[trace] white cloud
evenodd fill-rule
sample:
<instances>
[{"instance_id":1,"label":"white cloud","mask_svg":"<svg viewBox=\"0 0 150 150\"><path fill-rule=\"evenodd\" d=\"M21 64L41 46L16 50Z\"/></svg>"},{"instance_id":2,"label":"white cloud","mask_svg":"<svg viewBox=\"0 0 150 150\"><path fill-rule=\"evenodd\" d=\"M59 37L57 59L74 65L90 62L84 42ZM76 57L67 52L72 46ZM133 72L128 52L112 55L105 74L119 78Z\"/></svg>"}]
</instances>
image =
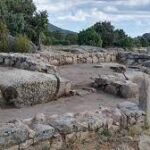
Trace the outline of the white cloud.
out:
<instances>
[{"instance_id":1,"label":"white cloud","mask_svg":"<svg viewBox=\"0 0 150 150\"><path fill-rule=\"evenodd\" d=\"M78 10L80 11L76 11L78 12L74 15L73 15L59 16L58 19L63 20L69 20L67 19L74 21L85 21L87 17L91 16L87 13L85 12L81 11L83 10Z\"/></svg>"},{"instance_id":2,"label":"white cloud","mask_svg":"<svg viewBox=\"0 0 150 150\"><path fill-rule=\"evenodd\" d=\"M134 11L134 13L131 11L120 11L116 9L114 8L116 7L108 7L104 9L106 11L100 10L97 8L93 8L86 11L80 10L79 10L74 14L64 15L58 16L58 18L56 19L63 20L78 21L82 22L80 21L92 20L92 22L101 21L110 21L114 22L129 21L136 21L140 22L142 20L146 19L150 19L150 12L148 11Z\"/></svg>"},{"instance_id":3,"label":"white cloud","mask_svg":"<svg viewBox=\"0 0 150 150\"><path fill-rule=\"evenodd\" d=\"M94 8L91 13L92 14L91 16L95 21L98 20L102 21L106 20L114 22L127 21L134 21L146 19L150 19L150 12L136 11L134 11L134 13L130 11L124 11L116 13L112 14L114 13L107 13L97 9L98 8Z\"/></svg>"},{"instance_id":4,"label":"white cloud","mask_svg":"<svg viewBox=\"0 0 150 150\"><path fill-rule=\"evenodd\" d=\"M104 11L109 12L118 12L118 9L114 6L106 6L104 9Z\"/></svg>"},{"instance_id":5,"label":"white cloud","mask_svg":"<svg viewBox=\"0 0 150 150\"><path fill-rule=\"evenodd\" d=\"M92 1L93 0L61 0L57 1L49 0L33 0L35 3L39 11L40 10L47 10L49 12L56 12L65 11L70 9L76 6L86 4Z\"/></svg>"},{"instance_id":6,"label":"white cloud","mask_svg":"<svg viewBox=\"0 0 150 150\"><path fill-rule=\"evenodd\" d=\"M34 0L34 1L36 5L38 10L47 10L49 12L54 12L61 11L66 9L66 5L60 1L61 2L52 2L48 0L41 0L43 1L39 0Z\"/></svg>"},{"instance_id":7,"label":"white cloud","mask_svg":"<svg viewBox=\"0 0 150 150\"><path fill-rule=\"evenodd\" d=\"M117 0L117 4L122 5L134 6L138 6L150 4L150 0L126 0L128 1L123 0L119 0L118 2Z\"/></svg>"}]
</instances>

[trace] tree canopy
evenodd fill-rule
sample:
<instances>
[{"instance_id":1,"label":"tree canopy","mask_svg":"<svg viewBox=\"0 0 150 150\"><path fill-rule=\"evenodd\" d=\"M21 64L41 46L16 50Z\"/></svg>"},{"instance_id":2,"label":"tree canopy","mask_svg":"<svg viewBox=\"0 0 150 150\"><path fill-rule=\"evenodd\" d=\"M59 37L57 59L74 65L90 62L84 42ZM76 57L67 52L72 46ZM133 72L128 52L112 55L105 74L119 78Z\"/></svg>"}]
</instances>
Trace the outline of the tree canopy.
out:
<instances>
[{"instance_id":1,"label":"tree canopy","mask_svg":"<svg viewBox=\"0 0 150 150\"><path fill-rule=\"evenodd\" d=\"M119 47L126 48L141 47L141 46L145 47L150 46L150 34L144 34L142 37L132 38L126 34L124 30L120 29L115 29L115 27L110 22L104 21L106 22L99 22L95 24L91 27L86 30L81 31L78 36L79 36L78 41L79 44L98 46L107 47ZM102 45L98 43L101 41Z\"/></svg>"},{"instance_id":2,"label":"tree canopy","mask_svg":"<svg viewBox=\"0 0 150 150\"><path fill-rule=\"evenodd\" d=\"M48 30L48 16L46 11L38 12L36 11L36 7L32 0L1 0L0 3L0 21L4 23L7 27L11 35L16 36L19 34L25 35L33 42L38 45L39 45L40 37L41 33L47 32Z\"/></svg>"},{"instance_id":3,"label":"tree canopy","mask_svg":"<svg viewBox=\"0 0 150 150\"><path fill-rule=\"evenodd\" d=\"M90 28L86 30L84 30L78 34L78 41L79 45L85 45L100 46L101 48L102 44L101 36L97 33L96 32L94 29L95 28Z\"/></svg>"}]
</instances>

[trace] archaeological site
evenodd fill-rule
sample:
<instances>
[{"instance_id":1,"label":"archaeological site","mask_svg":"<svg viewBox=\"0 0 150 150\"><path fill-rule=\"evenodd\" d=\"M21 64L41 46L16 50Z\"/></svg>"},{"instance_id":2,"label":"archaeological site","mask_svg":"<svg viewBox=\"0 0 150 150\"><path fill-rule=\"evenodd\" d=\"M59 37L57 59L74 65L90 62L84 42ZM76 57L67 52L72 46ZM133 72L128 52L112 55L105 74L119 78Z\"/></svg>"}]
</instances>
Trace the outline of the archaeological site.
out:
<instances>
[{"instance_id":1,"label":"archaeological site","mask_svg":"<svg viewBox=\"0 0 150 150\"><path fill-rule=\"evenodd\" d=\"M150 0L0 0L0 150L150 150L150 20Z\"/></svg>"},{"instance_id":2,"label":"archaeological site","mask_svg":"<svg viewBox=\"0 0 150 150\"><path fill-rule=\"evenodd\" d=\"M15 150L35 150L45 150L49 149L56 150L95 150L99 149L106 150L149 150L147 148L150 143L150 132L147 128L150 124L149 108L150 104L150 83L149 79L150 69L150 57L147 53L127 52L120 48L108 49L104 49L95 47L75 46L70 47L66 46L62 47L56 46L44 47L44 50L39 52L22 54L20 53L0 53L0 149Z\"/></svg>"}]
</instances>

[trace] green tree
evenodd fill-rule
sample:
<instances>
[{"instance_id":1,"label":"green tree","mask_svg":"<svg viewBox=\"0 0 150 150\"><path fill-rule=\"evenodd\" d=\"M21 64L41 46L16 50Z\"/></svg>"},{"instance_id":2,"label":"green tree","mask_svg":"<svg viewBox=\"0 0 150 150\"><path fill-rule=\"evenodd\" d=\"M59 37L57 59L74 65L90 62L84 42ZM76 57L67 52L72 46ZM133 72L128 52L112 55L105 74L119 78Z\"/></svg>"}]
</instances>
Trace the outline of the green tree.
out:
<instances>
[{"instance_id":1,"label":"green tree","mask_svg":"<svg viewBox=\"0 0 150 150\"><path fill-rule=\"evenodd\" d=\"M122 45L122 41L127 38L127 36L123 30L122 29L118 29L114 31L114 41L113 42L114 46L121 47Z\"/></svg>"},{"instance_id":2,"label":"green tree","mask_svg":"<svg viewBox=\"0 0 150 150\"><path fill-rule=\"evenodd\" d=\"M36 8L32 0L1 0L0 5L0 14L1 18L6 24L8 28L10 33L13 35L17 35L19 32L19 34L25 32L26 23L27 24L29 24L30 19L32 19L34 12L35 14Z\"/></svg>"},{"instance_id":3,"label":"green tree","mask_svg":"<svg viewBox=\"0 0 150 150\"><path fill-rule=\"evenodd\" d=\"M48 30L47 23L48 25L48 18L46 10L38 13L36 11L36 7L32 0L1 0L0 3L0 21L3 21L7 26L11 35L16 36L19 34L26 35L27 35L30 40L38 45L39 49L40 49L41 38L41 34L42 34Z\"/></svg>"},{"instance_id":4,"label":"green tree","mask_svg":"<svg viewBox=\"0 0 150 150\"><path fill-rule=\"evenodd\" d=\"M8 44L8 30L6 25L2 22L0 22L0 52L8 52L9 49Z\"/></svg>"},{"instance_id":5,"label":"green tree","mask_svg":"<svg viewBox=\"0 0 150 150\"><path fill-rule=\"evenodd\" d=\"M38 50L42 50L41 49L42 35L45 34L43 33L48 31L48 15L46 11L41 11L43 12L36 13L33 19L34 19L35 23L35 26L34 26L36 34L36 37L37 41L36 39L37 43L36 43L38 46Z\"/></svg>"},{"instance_id":6,"label":"green tree","mask_svg":"<svg viewBox=\"0 0 150 150\"><path fill-rule=\"evenodd\" d=\"M133 48L134 46L134 40L130 37L125 37L127 38L123 39L120 41L121 47L126 48Z\"/></svg>"},{"instance_id":7,"label":"green tree","mask_svg":"<svg viewBox=\"0 0 150 150\"><path fill-rule=\"evenodd\" d=\"M69 42L69 44L75 45L76 43L77 45L78 35L76 34L67 34L65 38L65 40Z\"/></svg>"},{"instance_id":8,"label":"green tree","mask_svg":"<svg viewBox=\"0 0 150 150\"><path fill-rule=\"evenodd\" d=\"M55 32L52 32L53 37L58 40L60 41L65 40L65 35L62 33L58 31L53 31Z\"/></svg>"},{"instance_id":9,"label":"green tree","mask_svg":"<svg viewBox=\"0 0 150 150\"><path fill-rule=\"evenodd\" d=\"M85 45L100 46L101 48L102 44L101 36L97 34L93 28L89 28L89 29L81 31L78 35L78 43L81 45Z\"/></svg>"},{"instance_id":10,"label":"green tree","mask_svg":"<svg viewBox=\"0 0 150 150\"><path fill-rule=\"evenodd\" d=\"M97 23L93 26L95 31L100 35L103 42L102 46L105 47L109 47L113 46L114 34L114 26L110 24L112 23L108 22L104 21L106 22L99 22Z\"/></svg>"},{"instance_id":11,"label":"green tree","mask_svg":"<svg viewBox=\"0 0 150 150\"><path fill-rule=\"evenodd\" d=\"M137 48L141 47L142 47L142 46L140 38L135 38L133 39L134 41L134 47L139 47Z\"/></svg>"}]
</instances>

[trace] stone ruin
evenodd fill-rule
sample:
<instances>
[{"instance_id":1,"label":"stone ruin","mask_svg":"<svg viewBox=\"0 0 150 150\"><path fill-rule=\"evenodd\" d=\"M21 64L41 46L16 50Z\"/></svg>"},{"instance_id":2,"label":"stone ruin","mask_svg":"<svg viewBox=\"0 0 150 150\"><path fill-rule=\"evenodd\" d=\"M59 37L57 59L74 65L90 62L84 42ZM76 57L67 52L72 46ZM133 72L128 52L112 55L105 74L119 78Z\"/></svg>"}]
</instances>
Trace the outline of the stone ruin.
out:
<instances>
[{"instance_id":1,"label":"stone ruin","mask_svg":"<svg viewBox=\"0 0 150 150\"><path fill-rule=\"evenodd\" d=\"M6 123L0 124L0 149L7 149L11 150L18 149L26 149L31 150L35 148L41 150L45 146L49 149L56 150L63 149L64 145L69 144L69 140L81 140L81 142L88 140L92 135L96 135L96 132L100 130L107 130L114 134L118 131L134 126L136 124L143 128L144 123L144 119L145 113L139 110L137 105L133 103L129 102L125 102L118 105L115 109L107 108L102 108L94 112L86 112L74 114L72 113L61 115L47 116L43 114L38 114L33 118L27 119L20 121L21 120L16 120ZM92 140L89 144L93 144Z\"/></svg>"},{"instance_id":2,"label":"stone ruin","mask_svg":"<svg viewBox=\"0 0 150 150\"><path fill-rule=\"evenodd\" d=\"M119 96L125 98L127 98L138 97L139 89L137 84L132 82L133 81L127 80L126 80L116 75L117 76L109 75L103 75L99 76L99 77L95 79L93 86L98 89L105 91L107 93Z\"/></svg>"},{"instance_id":3,"label":"stone ruin","mask_svg":"<svg viewBox=\"0 0 150 150\"><path fill-rule=\"evenodd\" d=\"M92 144L93 141L90 142L91 135L97 136L97 131L105 131L106 133L110 133L115 136L118 132L120 133L127 129L137 126L142 130L145 124L145 119L148 125L150 123L148 113L149 115L149 110L146 105L149 99L149 94L145 94L143 88L141 91L142 86L141 82L135 81L129 77L129 74L126 75L126 71L127 67L149 74L149 64L150 56L148 55L118 51L106 51L105 50L98 52L99 51L78 53L65 52L61 53L41 52L34 54L8 54L0 53L0 106L10 105L14 107L24 107L31 106L42 103L46 103L55 100L60 97L65 96L69 96L75 93L74 89L72 89L72 84L69 80L62 78L58 71L57 66L72 64L82 64L86 63L91 64L99 64L94 66L97 68L106 67L101 64L103 63L119 62L125 65L110 65L109 68L115 72L113 73L100 75L94 79L92 86L98 90L102 90L107 93L127 99L132 98L140 99L140 107L143 103L144 110L140 110L137 104L130 102L119 103L115 108L112 108L100 106L98 110L90 112L74 113L70 113L62 115L53 115L39 114L32 118L19 120L13 120L6 123L0 123L0 149L14 150L21 149L26 149L31 150L35 149L39 150L44 149L45 145L49 149L55 150L62 149L71 141L75 139L74 143L79 141L88 141L87 143ZM139 136L142 140L138 141L139 146L137 147L141 150L149 150L142 147L144 142L143 136ZM127 147L122 150L128 149L128 145ZM142 80L142 84L144 80L142 76ZM145 92L148 93L149 89ZM132 150L134 150L132 146Z\"/></svg>"},{"instance_id":4,"label":"stone ruin","mask_svg":"<svg viewBox=\"0 0 150 150\"><path fill-rule=\"evenodd\" d=\"M0 69L0 86L1 96L0 105L5 104L12 104L16 107L32 106L36 104L49 102L56 99L56 98L61 96L68 95L71 90L71 83L66 79L61 78L60 75L58 75L56 66L61 65L69 64L84 63L93 63L108 62L112 62L116 61L116 52L107 53L107 52L88 53L82 54L54 54L41 52L37 54L10 54L0 53L0 65L4 67L12 67L10 68ZM13 69L17 67L19 69Z\"/></svg>"}]
</instances>

